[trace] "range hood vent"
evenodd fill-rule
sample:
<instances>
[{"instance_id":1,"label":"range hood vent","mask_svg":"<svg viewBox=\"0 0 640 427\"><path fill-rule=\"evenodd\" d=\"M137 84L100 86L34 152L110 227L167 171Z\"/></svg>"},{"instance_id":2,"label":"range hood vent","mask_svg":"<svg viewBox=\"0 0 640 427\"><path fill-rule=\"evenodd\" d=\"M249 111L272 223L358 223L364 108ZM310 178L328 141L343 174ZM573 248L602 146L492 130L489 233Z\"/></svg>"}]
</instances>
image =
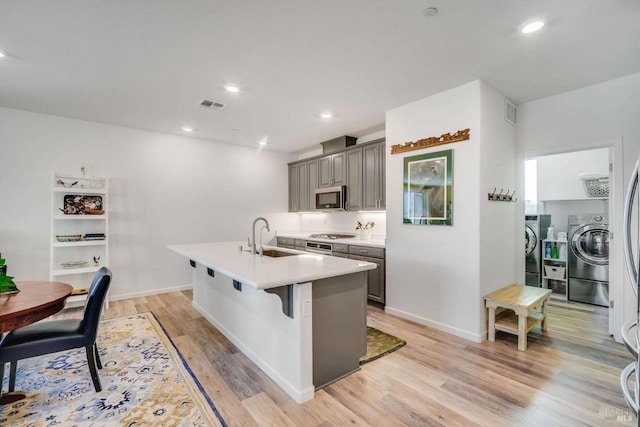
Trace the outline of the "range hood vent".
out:
<instances>
[{"instance_id":1,"label":"range hood vent","mask_svg":"<svg viewBox=\"0 0 640 427\"><path fill-rule=\"evenodd\" d=\"M342 136L321 143L323 148L323 154L328 154L336 152L343 150L348 147L355 145L357 138L350 136Z\"/></svg>"}]
</instances>

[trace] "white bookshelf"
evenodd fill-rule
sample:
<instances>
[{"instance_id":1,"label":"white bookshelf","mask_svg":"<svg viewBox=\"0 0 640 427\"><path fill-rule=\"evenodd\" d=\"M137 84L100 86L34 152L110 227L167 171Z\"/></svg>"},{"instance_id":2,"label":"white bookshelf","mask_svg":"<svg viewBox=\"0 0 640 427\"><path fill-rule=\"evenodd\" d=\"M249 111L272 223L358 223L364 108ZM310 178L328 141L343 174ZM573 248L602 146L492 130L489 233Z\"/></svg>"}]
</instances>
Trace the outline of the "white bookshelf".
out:
<instances>
[{"instance_id":1,"label":"white bookshelf","mask_svg":"<svg viewBox=\"0 0 640 427\"><path fill-rule=\"evenodd\" d=\"M555 299L567 300L568 271L567 256L568 242L563 240L551 239L543 239L541 251L543 256L542 261L542 287L553 291L552 296ZM550 244L553 252L553 246L555 245L558 253L558 257L548 256L546 252L547 244Z\"/></svg>"},{"instance_id":2,"label":"white bookshelf","mask_svg":"<svg viewBox=\"0 0 640 427\"><path fill-rule=\"evenodd\" d=\"M109 216L107 211L109 207L109 181L107 177L81 176L72 174L54 173L52 179L50 266L50 280L72 284L74 291L88 290L95 274L101 267L109 265ZM84 304L87 294L71 295L67 300L67 306L74 306ZM105 238L101 240L85 240L86 234L104 234ZM67 268L62 263L74 263L85 262L84 264ZM58 236L80 236L71 241L59 241L66 239ZM104 213L95 213L101 209ZM98 259L97 264L93 259Z\"/></svg>"}]
</instances>

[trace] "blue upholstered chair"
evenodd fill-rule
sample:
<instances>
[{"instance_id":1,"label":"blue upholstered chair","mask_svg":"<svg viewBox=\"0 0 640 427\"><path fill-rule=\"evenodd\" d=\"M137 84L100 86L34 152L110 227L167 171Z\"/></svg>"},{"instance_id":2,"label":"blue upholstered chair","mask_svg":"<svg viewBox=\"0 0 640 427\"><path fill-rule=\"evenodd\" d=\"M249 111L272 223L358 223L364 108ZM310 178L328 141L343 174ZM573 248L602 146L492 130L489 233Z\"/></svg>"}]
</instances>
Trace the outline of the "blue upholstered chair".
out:
<instances>
[{"instance_id":1,"label":"blue upholstered chair","mask_svg":"<svg viewBox=\"0 0 640 427\"><path fill-rule=\"evenodd\" d=\"M9 332L0 342L0 395L5 363L10 361L9 393L15 390L15 384L17 364L19 360L76 348L85 347L89 369L96 392L102 391L97 369L102 369L96 342L97 332L103 305L111 280L111 271L103 266L94 276L86 301L83 319L64 319L48 321L41 321Z\"/></svg>"}]
</instances>

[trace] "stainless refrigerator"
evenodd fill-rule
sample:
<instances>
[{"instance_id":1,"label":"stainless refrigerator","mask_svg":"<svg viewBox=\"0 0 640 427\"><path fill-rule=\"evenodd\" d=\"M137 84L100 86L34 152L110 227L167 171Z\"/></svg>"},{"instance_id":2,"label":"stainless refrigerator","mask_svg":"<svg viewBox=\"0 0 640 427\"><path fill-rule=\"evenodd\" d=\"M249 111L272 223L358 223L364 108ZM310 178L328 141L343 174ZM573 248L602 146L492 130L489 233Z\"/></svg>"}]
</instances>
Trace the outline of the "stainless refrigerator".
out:
<instances>
[{"instance_id":1,"label":"stainless refrigerator","mask_svg":"<svg viewBox=\"0 0 640 427\"><path fill-rule=\"evenodd\" d=\"M638 176L640 160L639 159L631 176L626 195L624 215L624 239L625 261L631 285L637 301L637 307L635 319L625 323L622 327L622 336L627 348L633 354L635 361L631 363L621 372L621 386L626 402L636 419L636 424L640 427L640 418L637 413L640 405L640 360L640 327L640 293L638 287L638 281L640 274L640 195L638 189Z\"/></svg>"}]
</instances>

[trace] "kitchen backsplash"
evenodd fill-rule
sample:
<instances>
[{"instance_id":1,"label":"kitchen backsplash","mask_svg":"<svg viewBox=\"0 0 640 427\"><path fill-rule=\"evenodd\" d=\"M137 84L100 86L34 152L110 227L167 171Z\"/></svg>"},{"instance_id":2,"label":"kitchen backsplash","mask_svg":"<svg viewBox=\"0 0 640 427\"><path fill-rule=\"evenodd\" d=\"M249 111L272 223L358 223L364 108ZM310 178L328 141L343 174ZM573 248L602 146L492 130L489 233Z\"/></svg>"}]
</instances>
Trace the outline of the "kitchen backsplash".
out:
<instances>
[{"instance_id":1,"label":"kitchen backsplash","mask_svg":"<svg viewBox=\"0 0 640 427\"><path fill-rule=\"evenodd\" d=\"M298 217L299 230L289 230L287 231L312 232L338 232L355 233L356 224L359 220L363 224L373 221L375 224L371 231L371 237L374 239L384 239L386 235L386 213L382 212L333 212L329 213L314 213L290 214L293 218Z\"/></svg>"}]
</instances>

